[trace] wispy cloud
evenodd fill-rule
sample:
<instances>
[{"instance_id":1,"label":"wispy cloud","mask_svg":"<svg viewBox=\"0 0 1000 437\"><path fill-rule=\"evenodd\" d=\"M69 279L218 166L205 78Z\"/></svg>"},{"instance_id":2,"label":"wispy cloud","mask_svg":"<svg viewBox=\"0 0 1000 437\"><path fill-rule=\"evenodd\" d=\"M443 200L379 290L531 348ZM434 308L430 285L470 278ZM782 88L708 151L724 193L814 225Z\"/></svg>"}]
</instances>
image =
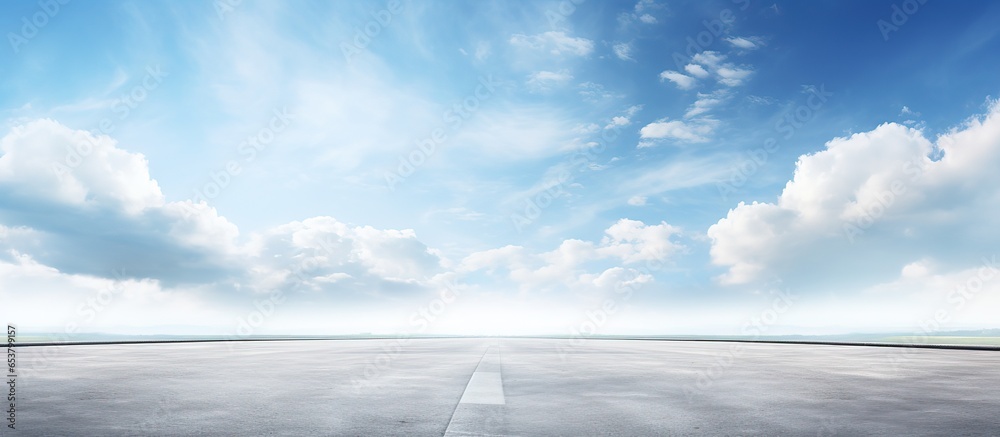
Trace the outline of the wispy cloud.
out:
<instances>
[{"instance_id":1,"label":"wispy cloud","mask_svg":"<svg viewBox=\"0 0 1000 437\"><path fill-rule=\"evenodd\" d=\"M632 54L633 48L631 43L618 43L613 46L613 52L619 59L623 60L634 61Z\"/></svg>"},{"instance_id":2,"label":"wispy cloud","mask_svg":"<svg viewBox=\"0 0 1000 437\"><path fill-rule=\"evenodd\" d=\"M590 39L569 36L564 31L549 31L540 34L532 35L516 34L510 37L509 42L514 46L545 52L552 55L563 55L586 56L593 52L594 44Z\"/></svg>"},{"instance_id":3,"label":"wispy cloud","mask_svg":"<svg viewBox=\"0 0 1000 437\"><path fill-rule=\"evenodd\" d=\"M555 88L567 85L574 77L568 71L564 70L559 72L541 71L530 74L525 84L533 91L538 92L548 92Z\"/></svg>"}]
</instances>

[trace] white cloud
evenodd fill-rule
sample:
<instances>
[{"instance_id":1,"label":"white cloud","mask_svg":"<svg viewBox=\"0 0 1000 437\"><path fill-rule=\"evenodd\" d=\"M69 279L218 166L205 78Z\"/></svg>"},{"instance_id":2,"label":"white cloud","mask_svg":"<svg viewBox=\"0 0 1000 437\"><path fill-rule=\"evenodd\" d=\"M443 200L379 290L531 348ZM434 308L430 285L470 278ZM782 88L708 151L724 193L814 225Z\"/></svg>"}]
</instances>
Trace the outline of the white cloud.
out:
<instances>
[{"instance_id":1,"label":"white cloud","mask_svg":"<svg viewBox=\"0 0 1000 437\"><path fill-rule=\"evenodd\" d=\"M569 55L584 56L589 55L593 50L593 42L585 38L572 37L561 31L550 31L540 34L529 36L521 34L515 34L509 40L512 45L546 52L553 55L561 55L565 54Z\"/></svg>"},{"instance_id":2,"label":"white cloud","mask_svg":"<svg viewBox=\"0 0 1000 437\"><path fill-rule=\"evenodd\" d=\"M841 281L886 280L904 268L908 275L920 272L922 267L910 264L914 258L931 259L962 269L982 257L996 252L1000 237L993 218L1000 214L1000 177L994 169L1000 165L1000 107L994 102L984 118L975 118L931 142L920 131L893 123L884 124L871 131L829 141L824 150L798 158L795 173L775 203L739 203L726 217L709 228L708 235L712 240L711 254L713 262L729 270L719 278L726 283L744 283L775 276L786 278L810 276L814 287L823 282L822 277L837 277ZM941 153L940 161L927 158Z\"/></svg>"},{"instance_id":3,"label":"white cloud","mask_svg":"<svg viewBox=\"0 0 1000 437\"><path fill-rule=\"evenodd\" d=\"M700 118L687 121L661 119L647 125L640 130L640 137L643 139L655 140L656 139L666 139L673 140L684 143L701 143L709 141L708 137L714 131L718 123L715 119ZM648 143L641 143L642 146L650 146L654 144Z\"/></svg>"},{"instance_id":4,"label":"white cloud","mask_svg":"<svg viewBox=\"0 0 1000 437\"><path fill-rule=\"evenodd\" d=\"M602 240L601 244L597 249L597 253L606 255L612 254L627 264L643 261L665 260L679 252L684 247L671 239L680 233L680 229L663 222L657 225L646 225L641 221L622 219L604 231L606 235Z\"/></svg>"},{"instance_id":5,"label":"white cloud","mask_svg":"<svg viewBox=\"0 0 1000 437\"><path fill-rule=\"evenodd\" d=\"M684 68L686 72L695 77L703 79L709 77L710 73L703 67L697 64L687 64Z\"/></svg>"},{"instance_id":6,"label":"white cloud","mask_svg":"<svg viewBox=\"0 0 1000 437\"><path fill-rule=\"evenodd\" d=\"M702 78L706 77L713 73L716 75L718 82L724 85L732 87L742 85L747 77L754 71L747 67L725 62L726 56L714 51L704 51L697 54L692 57L692 64L685 65L685 70L694 76Z\"/></svg>"},{"instance_id":7,"label":"white cloud","mask_svg":"<svg viewBox=\"0 0 1000 437\"><path fill-rule=\"evenodd\" d=\"M609 291L638 281L644 283L653 281L651 275L642 273L629 265L647 262L665 262L686 248L675 240L680 233L680 229L664 222L654 225L647 225L640 221L622 219L605 230L605 234L599 243L573 239L565 240L555 250L535 254L521 246L510 246L473 253L462 260L458 269L463 274L482 270L492 274L503 274L519 286L522 291L534 293L556 289L571 290L575 293L597 290ZM597 261L612 262L622 264L593 268L587 268L588 263Z\"/></svg>"},{"instance_id":8,"label":"white cloud","mask_svg":"<svg viewBox=\"0 0 1000 437\"><path fill-rule=\"evenodd\" d=\"M691 105L685 113L684 117L689 119L704 114L717 106L726 100L730 94L725 90L718 90L711 93L698 93L698 98L695 103Z\"/></svg>"},{"instance_id":9,"label":"white cloud","mask_svg":"<svg viewBox=\"0 0 1000 437\"><path fill-rule=\"evenodd\" d=\"M4 303L0 308L0 316L20 320L24 329L35 329L53 332L69 332L66 327L71 324L83 332L119 330L124 326L145 327L187 325L188 328L222 324L231 326L232 314L227 314L211 304L197 289L167 289L157 281L145 279L116 279L80 274L67 274L40 263L29 255L11 251L0 256L0 298Z\"/></svg>"},{"instance_id":10,"label":"white cloud","mask_svg":"<svg viewBox=\"0 0 1000 437\"><path fill-rule=\"evenodd\" d=\"M632 56L632 51L633 49L631 43L618 43L613 46L613 52L619 59L624 60L634 60Z\"/></svg>"},{"instance_id":11,"label":"white cloud","mask_svg":"<svg viewBox=\"0 0 1000 437\"><path fill-rule=\"evenodd\" d=\"M721 63L725 60L725 56L713 51L704 51L694 55L692 59L693 62L700 64L711 69L717 69Z\"/></svg>"},{"instance_id":12,"label":"white cloud","mask_svg":"<svg viewBox=\"0 0 1000 437\"><path fill-rule=\"evenodd\" d=\"M164 198L157 183L150 177L145 156L116 148L116 141L107 136L96 136L83 130L74 130L48 119L40 119L14 128L0 140L0 184L23 196L82 207L110 208L121 209L135 215L146 208L163 206Z\"/></svg>"},{"instance_id":13,"label":"white cloud","mask_svg":"<svg viewBox=\"0 0 1000 437\"><path fill-rule=\"evenodd\" d=\"M145 156L118 148L116 141L107 136L95 136L85 131L72 129L52 120L43 119L16 126L0 140L0 199L0 217L5 223L30 227L42 231L31 254L43 263L71 273L110 275L113 270L127 269L130 275L172 280L189 280L221 274L238 251L235 245L239 230L212 208L191 201L166 203L156 181L151 179ZM48 219L40 220L37 213L44 211Z\"/></svg>"},{"instance_id":14,"label":"white cloud","mask_svg":"<svg viewBox=\"0 0 1000 437\"><path fill-rule=\"evenodd\" d=\"M611 121L605 128L607 129L616 126L628 126L631 122L628 117L620 116L614 116Z\"/></svg>"},{"instance_id":15,"label":"white cloud","mask_svg":"<svg viewBox=\"0 0 1000 437\"><path fill-rule=\"evenodd\" d=\"M208 284L223 281L253 290L269 291L275 287L291 287L294 281L309 284L318 276L324 284L343 283L349 277L371 290L382 290L388 282L406 283L416 288L426 284L440 271L440 258L419 241L412 230L380 230L368 226L350 227L329 217L318 217L283 225L251 236L245 245L240 241L238 228L206 204L189 201L165 202L143 156L120 149L110 137L94 137L84 131L74 130L50 120L41 120L15 127L0 140L0 199L0 219L6 226L0 226L1 243L13 245L2 249L14 250L59 273L106 277L120 274L138 280L153 280L170 288L178 284ZM64 152L78 148L88 143L86 156L63 167ZM49 213L47 220L37 220L36 210Z\"/></svg>"},{"instance_id":16,"label":"white cloud","mask_svg":"<svg viewBox=\"0 0 1000 437\"><path fill-rule=\"evenodd\" d=\"M664 5L648 0L640 0L633 9L633 12L624 12L618 15L618 23L622 26L627 26L636 20L638 20L644 24L655 24L659 21L653 15L647 12L656 9L664 9Z\"/></svg>"},{"instance_id":17,"label":"white cloud","mask_svg":"<svg viewBox=\"0 0 1000 437\"><path fill-rule=\"evenodd\" d=\"M317 291L341 291L356 292L377 291L391 283L394 288L406 283L411 287L425 286L436 275L443 272L441 265L442 260L418 239L412 230L382 230L367 226L350 226L331 217L315 217L282 225L252 236L247 248L251 275L247 286L262 291L300 287Z\"/></svg>"},{"instance_id":18,"label":"white cloud","mask_svg":"<svg viewBox=\"0 0 1000 437\"><path fill-rule=\"evenodd\" d=\"M633 196L628 199L627 203L632 206L642 206L646 205L647 201L647 197L643 196Z\"/></svg>"},{"instance_id":19,"label":"white cloud","mask_svg":"<svg viewBox=\"0 0 1000 437\"><path fill-rule=\"evenodd\" d=\"M642 109L642 105L634 105L627 109L624 115L620 116L616 116L612 118L611 122L605 126L605 129L610 129L617 126L619 127L624 126L630 125L632 123L631 118L633 116Z\"/></svg>"},{"instance_id":20,"label":"white cloud","mask_svg":"<svg viewBox=\"0 0 1000 437\"><path fill-rule=\"evenodd\" d=\"M744 81L752 72L752 70L741 68L726 66L727 67L722 67L717 70L717 74L719 75L719 82L725 85L732 87L741 85Z\"/></svg>"},{"instance_id":21,"label":"white cloud","mask_svg":"<svg viewBox=\"0 0 1000 437\"><path fill-rule=\"evenodd\" d=\"M661 80L668 80L674 83L679 89L686 90L693 88L697 83L696 79L673 70L668 70L661 72L659 76Z\"/></svg>"},{"instance_id":22,"label":"white cloud","mask_svg":"<svg viewBox=\"0 0 1000 437\"><path fill-rule=\"evenodd\" d=\"M555 88L563 86L574 78L568 71L563 70L558 72L544 71L540 71L530 74L526 83L529 89L535 92L548 92Z\"/></svg>"},{"instance_id":23,"label":"white cloud","mask_svg":"<svg viewBox=\"0 0 1000 437\"><path fill-rule=\"evenodd\" d=\"M758 48L763 45L763 41L759 38L755 37L730 37L725 39L728 42L735 47L740 49L749 50L753 50Z\"/></svg>"}]
</instances>

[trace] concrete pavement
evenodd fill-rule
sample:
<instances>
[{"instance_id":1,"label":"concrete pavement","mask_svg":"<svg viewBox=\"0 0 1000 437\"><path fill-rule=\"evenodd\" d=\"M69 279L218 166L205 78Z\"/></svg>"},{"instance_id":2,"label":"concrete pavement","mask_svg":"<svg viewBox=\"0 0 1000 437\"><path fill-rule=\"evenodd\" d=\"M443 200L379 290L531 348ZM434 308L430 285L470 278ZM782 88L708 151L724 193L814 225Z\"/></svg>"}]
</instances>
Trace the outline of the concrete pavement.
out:
<instances>
[{"instance_id":1,"label":"concrete pavement","mask_svg":"<svg viewBox=\"0 0 1000 437\"><path fill-rule=\"evenodd\" d=\"M567 435L1000 435L1000 352L843 346L613 340L456 338L450 339L291 341L259 342L19 347L17 430L3 429L5 435Z\"/></svg>"}]
</instances>

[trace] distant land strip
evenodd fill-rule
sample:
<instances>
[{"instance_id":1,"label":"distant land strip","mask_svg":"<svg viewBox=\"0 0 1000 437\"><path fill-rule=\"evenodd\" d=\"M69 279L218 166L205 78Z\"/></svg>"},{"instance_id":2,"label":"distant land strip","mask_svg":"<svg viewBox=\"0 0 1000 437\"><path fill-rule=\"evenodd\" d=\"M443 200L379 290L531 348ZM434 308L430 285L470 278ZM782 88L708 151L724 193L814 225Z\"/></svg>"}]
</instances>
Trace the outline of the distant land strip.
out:
<instances>
[{"instance_id":1,"label":"distant land strip","mask_svg":"<svg viewBox=\"0 0 1000 437\"><path fill-rule=\"evenodd\" d=\"M383 336L347 336L325 337L280 337L227 339L223 338L193 339L164 339L48 342L28 342L14 343L12 347L75 346L100 345L131 345L152 344L240 342L287 341L324 341L347 340L398 340L403 338L416 339L493 338L525 338L587 340L623 340L646 341L705 342L751 343L772 344L880 347L969 350L1000 351L1000 346L947 344L914 343L863 342L847 341L779 340L718 339L682 338L639 336L596 336L590 337L552 336L456 336L419 336L405 337Z\"/></svg>"}]
</instances>

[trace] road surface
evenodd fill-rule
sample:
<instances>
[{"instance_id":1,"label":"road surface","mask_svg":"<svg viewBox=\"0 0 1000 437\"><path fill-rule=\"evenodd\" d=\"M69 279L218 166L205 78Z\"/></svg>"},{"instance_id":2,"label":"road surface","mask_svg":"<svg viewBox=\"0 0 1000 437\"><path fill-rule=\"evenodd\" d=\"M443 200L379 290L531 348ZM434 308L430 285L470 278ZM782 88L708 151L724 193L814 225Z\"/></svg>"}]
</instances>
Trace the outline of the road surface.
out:
<instances>
[{"instance_id":1,"label":"road surface","mask_svg":"<svg viewBox=\"0 0 1000 437\"><path fill-rule=\"evenodd\" d=\"M447 436L474 435L820 435L1000 435L1000 352L819 345L610 340L458 338L448 339L292 341L54 346L18 347L17 430L3 429L3 436L54 435L408 435Z\"/></svg>"}]
</instances>

